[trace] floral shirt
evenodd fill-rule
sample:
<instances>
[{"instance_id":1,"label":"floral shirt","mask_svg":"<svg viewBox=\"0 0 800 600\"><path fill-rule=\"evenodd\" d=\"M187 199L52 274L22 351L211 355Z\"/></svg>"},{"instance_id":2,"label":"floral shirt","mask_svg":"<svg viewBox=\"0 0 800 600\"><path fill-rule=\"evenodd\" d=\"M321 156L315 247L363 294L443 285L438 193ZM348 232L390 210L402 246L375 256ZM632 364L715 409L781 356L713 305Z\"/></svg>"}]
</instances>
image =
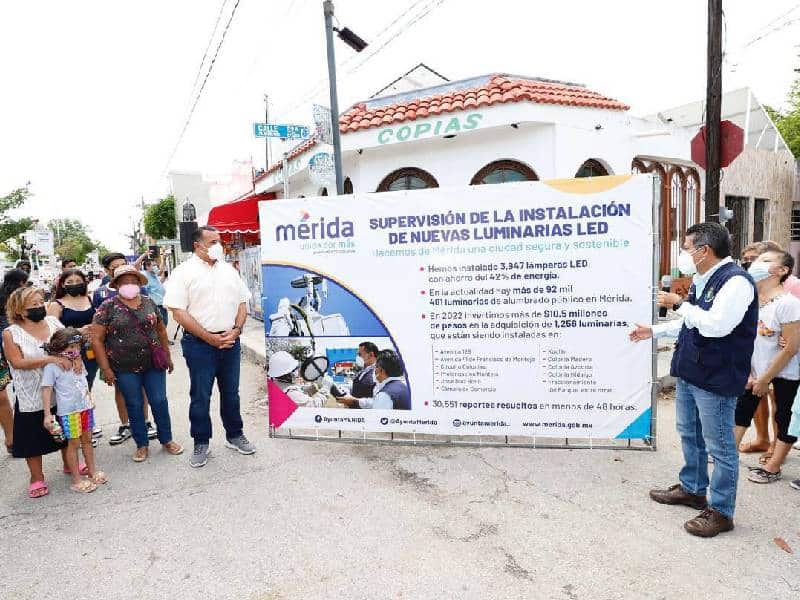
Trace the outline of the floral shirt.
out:
<instances>
[{"instance_id":1,"label":"floral shirt","mask_svg":"<svg viewBox=\"0 0 800 600\"><path fill-rule=\"evenodd\" d=\"M150 298L142 296L140 308L133 309L125 305L118 298L107 300L98 308L94 318L94 323L106 327L105 348L111 368L116 372L140 372L148 370L152 367L151 342L159 344L156 326L163 320L159 310Z\"/></svg>"}]
</instances>

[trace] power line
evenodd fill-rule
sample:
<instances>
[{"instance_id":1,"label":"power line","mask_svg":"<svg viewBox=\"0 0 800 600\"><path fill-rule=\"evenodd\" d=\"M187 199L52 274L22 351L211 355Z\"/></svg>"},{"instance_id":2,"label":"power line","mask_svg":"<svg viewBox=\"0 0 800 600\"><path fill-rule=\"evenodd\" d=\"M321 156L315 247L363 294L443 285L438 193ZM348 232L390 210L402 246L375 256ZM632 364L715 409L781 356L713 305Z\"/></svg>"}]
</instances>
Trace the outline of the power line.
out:
<instances>
[{"instance_id":1,"label":"power line","mask_svg":"<svg viewBox=\"0 0 800 600\"><path fill-rule=\"evenodd\" d=\"M188 129L192 117L212 72L222 47L231 24L234 18L241 0L236 0L230 15L215 51L214 55L209 64L208 69L189 112L177 141L169 157L162 173L162 177L165 175L170 164L176 153L185 134Z\"/></svg>"},{"instance_id":2,"label":"power line","mask_svg":"<svg viewBox=\"0 0 800 600\"><path fill-rule=\"evenodd\" d=\"M759 34L742 46L743 50L774 33L775 33L800 20L800 18L791 19L774 26L770 29L768 28L777 22L786 17L800 7L800 3L791 9L772 21L767 25L758 31L767 30L759 35Z\"/></svg>"},{"instance_id":3,"label":"power line","mask_svg":"<svg viewBox=\"0 0 800 600\"><path fill-rule=\"evenodd\" d=\"M353 74L363 66L367 62L373 58L389 45L394 40L427 16L434 10L443 4L447 0L436 0L420 13L403 28L390 38L354 67L348 71L348 74Z\"/></svg>"},{"instance_id":4,"label":"power line","mask_svg":"<svg viewBox=\"0 0 800 600\"><path fill-rule=\"evenodd\" d=\"M783 13L771 21L760 28L754 33L754 37L758 37L759 33L767 29L777 22L784 18L799 8L800 8L800 3L799 3L793 7L784 13ZM754 39L744 46L746 46L758 40Z\"/></svg>"},{"instance_id":5,"label":"power line","mask_svg":"<svg viewBox=\"0 0 800 600\"><path fill-rule=\"evenodd\" d=\"M222 17L223 12L228 0L222 0L218 14L212 31L202 57L198 70L191 88L190 97L194 94L196 87L200 77L210 48Z\"/></svg>"},{"instance_id":6,"label":"power line","mask_svg":"<svg viewBox=\"0 0 800 600\"><path fill-rule=\"evenodd\" d=\"M421 4L427 3L415 14L396 32L376 50L358 64L355 68L348 72L348 75L358 69L371 58L377 54L393 41L446 0L416 0L378 33L373 40L377 40ZM296 99L280 107L279 112L284 114L289 113L316 96L326 84L328 78L323 78ZM359 56L355 54L338 64L336 68L342 68Z\"/></svg>"}]
</instances>

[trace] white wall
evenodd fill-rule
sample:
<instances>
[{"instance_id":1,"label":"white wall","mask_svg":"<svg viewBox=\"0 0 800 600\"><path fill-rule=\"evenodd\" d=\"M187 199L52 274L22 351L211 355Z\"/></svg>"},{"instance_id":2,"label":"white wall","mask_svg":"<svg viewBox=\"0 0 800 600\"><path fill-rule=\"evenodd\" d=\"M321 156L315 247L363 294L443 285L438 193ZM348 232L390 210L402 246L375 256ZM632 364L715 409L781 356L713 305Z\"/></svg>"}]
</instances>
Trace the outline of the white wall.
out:
<instances>
[{"instance_id":1,"label":"white wall","mask_svg":"<svg viewBox=\"0 0 800 600\"><path fill-rule=\"evenodd\" d=\"M178 222L182 220L182 209L187 196L192 204L194 204L196 211L198 217L208 213L212 207L210 199L210 193L211 183L204 178L201 172L170 172L169 175L172 193L175 197Z\"/></svg>"},{"instance_id":2,"label":"white wall","mask_svg":"<svg viewBox=\"0 0 800 600\"><path fill-rule=\"evenodd\" d=\"M399 168L414 167L428 171L442 187L468 185L475 173L490 162L505 159L517 160L530 166L541 179L572 178L586 159L594 158L607 166L613 174L629 174L633 158L640 155L656 156L689 162L691 131L634 117L620 111L525 103L514 103L479 109L486 116L479 128L466 132L462 131L452 138L437 137L383 145L378 143L379 128L343 135L344 161L343 176L351 178L356 192L374 192L385 176ZM290 197L318 195L320 186L311 183L304 169L291 176ZM462 116L477 111L465 111L444 116ZM280 184L268 189L282 194ZM637 137L640 132L660 134Z\"/></svg>"}]
</instances>

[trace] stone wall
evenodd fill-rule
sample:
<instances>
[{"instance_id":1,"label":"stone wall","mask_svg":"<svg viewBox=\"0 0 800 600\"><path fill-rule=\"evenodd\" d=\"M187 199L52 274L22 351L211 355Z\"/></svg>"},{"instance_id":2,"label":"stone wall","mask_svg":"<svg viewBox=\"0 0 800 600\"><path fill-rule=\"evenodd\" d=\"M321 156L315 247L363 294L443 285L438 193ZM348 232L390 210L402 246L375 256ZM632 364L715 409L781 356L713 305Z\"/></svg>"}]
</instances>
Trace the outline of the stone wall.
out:
<instances>
[{"instance_id":1,"label":"stone wall","mask_svg":"<svg viewBox=\"0 0 800 600\"><path fill-rule=\"evenodd\" d=\"M769 200L768 215L764 230L770 238L788 249L790 240L790 223L792 203L797 193L797 163L789 151L774 152L746 147L743 153L728 167L723 170L720 199L723 203L726 195L744 196L749 198L748 207L748 242L752 241L754 198L761 198Z\"/></svg>"}]
</instances>

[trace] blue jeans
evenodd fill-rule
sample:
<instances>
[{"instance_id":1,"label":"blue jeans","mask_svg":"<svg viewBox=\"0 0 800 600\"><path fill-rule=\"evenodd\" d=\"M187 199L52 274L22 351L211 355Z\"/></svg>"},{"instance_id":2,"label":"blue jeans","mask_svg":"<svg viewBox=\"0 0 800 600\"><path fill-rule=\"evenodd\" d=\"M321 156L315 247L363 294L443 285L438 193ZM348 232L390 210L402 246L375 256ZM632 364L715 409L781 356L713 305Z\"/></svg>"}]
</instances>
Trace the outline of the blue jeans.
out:
<instances>
[{"instance_id":1,"label":"blue jeans","mask_svg":"<svg viewBox=\"0 0 800 600\"><path fill-rule=\"evenodd\" d=\"M737 490L739 459L734 436L734 417L737 398L716 395L678 379L677 383L676 410L677 431L680 435L685 463L679 474L680 483L688 493L705 496L710 483L710 506L728 518L733 518ZM713 472L709 483L708 468L708 453L714 458Z\"/></svg>"},{"instance_id":2,"label":"blue jeans","mask_svg":"<svg viewBox=\"0 0 800 600\"><path fill-rule=\"evenodd\" d=\"M131 432L137 447L147 447L149 444L147 428L144 415L142 387L145 390L157 429L159 441L163 444L172 441L171 424L166 393L166 372L154 368L140 373L115 372L118 387L123 396L128 413Z\"/></svg>"},{"instance_id":3,"label":"blue jeans","mask_svg":"<svg viewBox=\"0 0 800 600\"><path fill-rule=\"evenodd\" d=\"M230 349L217 349L185 331L181 342L184 357L190 374L190 435L197 444L207 444L212 436L212 423L210 415L210 401L215 378L220 394L220 413L227 439L232 439L242 435L243 424L240 412L239 382L240 376L240 343L238 339Z\"/></svg>"}]
</instances>

